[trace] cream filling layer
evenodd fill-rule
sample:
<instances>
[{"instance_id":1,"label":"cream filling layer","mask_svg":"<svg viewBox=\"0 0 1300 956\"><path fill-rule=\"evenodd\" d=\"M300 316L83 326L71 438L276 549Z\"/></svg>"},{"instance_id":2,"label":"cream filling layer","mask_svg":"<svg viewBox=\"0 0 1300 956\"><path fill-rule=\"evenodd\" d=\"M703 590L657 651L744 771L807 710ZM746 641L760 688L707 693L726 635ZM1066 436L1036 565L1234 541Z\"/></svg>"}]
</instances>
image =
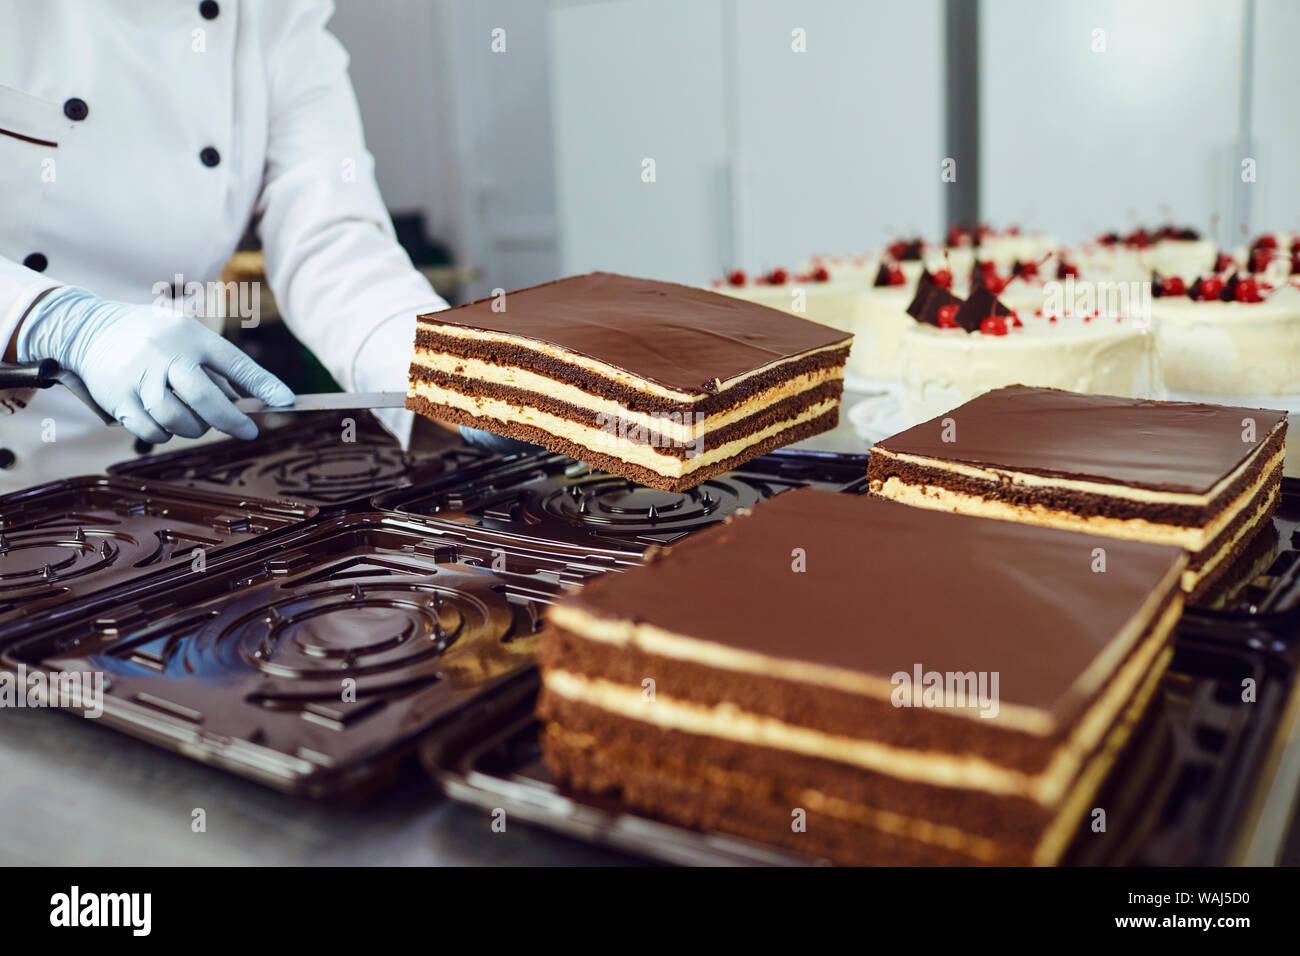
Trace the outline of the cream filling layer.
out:
<instances>
[{"instance_id":1,"label":"cream filling layer","mask_svg":"<svg viewBox=\"0 0 1300 956\"><path fill-rule=\"evenodd\" d=\"M538 393L604 415L610 420L625 422L630 426L648 429L684 444L707 432L735 422L775 403L826 383L843 379L843 366L832 366L790 379L748 398L733 408L704 417L700 422L681 420L695 417L693 412L660 415L631 411L621 403L586 391L577 387L519 367L497 365L476 359L467 359L445 353L416 351L416 364L449 375L475 382L488 382ZM418 382L408 386L415 391Z\"/></svg>"},{"instance_id":2,"label":"cream filling layer","mask_svg":"<svg viewBox=\"0 0 1300 956\"><path fill-rule=\"evenodd\" d=\"M1182 611L1182 598L1176 596L1150 633L1083 716L1043 770L1033 775L971 754L910 750L862 739L832 734L744 711L729 702L711 706L675 699L660 693L648 701L640 688L557 669L549 669L542 675L545 688L563 698L664 729L720 738L747 745L769 747L851 765L862 769L923 784L1029 798L1052 809L1062 801L1086 760L1140 684L1165 644Z\"/></svg>"},{"instance_id":3,"label":"cream filling layer","mask_svg":"<svg viewBox=\"0 0 1300 956\"><path fill-rule=\"evenodd\" d=\"M1281 490L1279 485L1261 500L1251 520L1244 522L1236 534L1230 537L1218 551L1198 568L1189 568L1184 571L1182 577L1182 589L1189 592L1202 580L1211 574L1231 553L1238 544L1258 530L1261 522L1269 513L1279 499Z\"/></svg>"},{"instance_id":4,"label":"cream filling layer","mask_svg":"<svg viewBox=\"0 0 1300 956\"><path fill-rule=\"evenodd\" d=\"M1149 702L1173 654L1172 648L1165 648L1131 701L1123 721L1113 729L1103 749L1084 768L1066 803L1040 836L1032 857L1035 865L1049 865L1057 861L1070 841L1077 822L1094 796ZM869 806L834 796L813 788L800 788L796 798L797 804L845 821L963 854L988 864L997 859L1001 847L997 841L976 835L960 828ZM698 769L713 782L740 791L754 790L755 779L751 775L706 765ZM596 737L551 725L547 732L561 737L567 745L592 751L600 744Z\"/></svg>"},{"instance_id":5,"label":"cream filling layer","mask_svg":"<svg viewBox=\"0 0 1300 956\"><path fill-rule=\"evenodd\" d=\"M1196 493L1161 491L1081 479L1051 477L989 466L980 467L964 463L891 451L876 445L871 450L872 455L926 468L944 471L979 480L1006 482L1024 487L1062 489L1147 503L1205 506L1249 468L1259 451L1275 433L1286 425L1284 421L1279 423L1241 464L1204 493Z\"/></svg>"},{"instance_id":6,"label":"cream filling layer","mask_svg":"<svg viewBox=\"0 0 1300 956\"><path fill-rule=\"evenodd\" d=\"M698 402L710 396L706 393L686 392L651 381L604 362L533 339L460 326L442 324L419 317L418 328L451 338L510 345L528 350L553 360L578 367L626 386L658 396L684 402ZM842 340L830 345L780 358L762 366L726 380L717 380L715 391L721 391L769 370L812 356L852 346L852 336L848 335Z\"/></svg>"},{"instance_id":7,"label":"cream filling layer","mask_svg":"<svg viewBox=\"0 0 1300 956\"><path fill-rule=\"evenodd\" d=\"M425 382L412 384L412 393L433 403L452 407L476 416L485 416L506 422L529 425L578 445L648 469L666 477L681 477L741 453L744 449L788 429L821 416L838 405L838 397L809 406L790 418L714 447L707 447L707 433L700 438L704 448L696 455L683 459L661 453L650 444L639 444L620 434L617 428L606 429L583 425L528 406L517 405L491 398L470 396Z\"/></svg>"},{"instance_id":8,"label":"cream filling layer","mask_svg":"<svg viewBox=\"0 0 1300 956\"><path fill-rule=\"evenodd\" d=\"M677 634L647 622L596 616L574 603L559 603L548 612L549 623L584 639L617 646L633 648L649 655L690 662L707 667L826 687L889 702L895 689L891 681L882 676L844 668L793 659L778 658L719 643ZM1084 699L1090 698L1151 625L1163 601L1178 581L1187 561L1185 557L1173 562L1168 573L1146 599L1141 607L1080 675L1069 692ZM998 725L1038 736L1049 736L1057 731L1057 722L1049 711L999 700ZM966 707L947 707L944 713L983 721L978 703L972 702Z\"/></svg>"},{"instance_id":9,"label":"cream filling layer","mask_svg":"<svg viewBox=\"0 0 1300 956\"><path fill-rule=\"evenodd\" d=\"M1066 530L1092 532L1100 535L1177 546L1196 554L1204 549L1256 495L1286 454L1283 446L1265 465L1256 481L1205 525L1198 527L1165 524L1141 518L1115 518L1102 515L1083 517L1069 511L1050 508L1041 504L1019 505L928 484L913 484L893 475L883 481L872 480L871 493L914 506L969 515L1015 521Z\"/></svg>"},{"instance_id":10,"label":"cream filling layer","mask_svg":"<svg viewBox=\"0 0 1300 956\"><path fill-rule=\"evenodd\" d=\"M1173 656L1173 648L1166 647L1150 670L1142 685L1132 698L1126 713L1121 722L1113 728L1102 750L1089 762L1071 788L1062 808L1041 835L1033 857L1035 865L1051 865L1058 861L1074 834L1075 828L1091 802L1153 696Z\"/></svg>"}]
</instances>

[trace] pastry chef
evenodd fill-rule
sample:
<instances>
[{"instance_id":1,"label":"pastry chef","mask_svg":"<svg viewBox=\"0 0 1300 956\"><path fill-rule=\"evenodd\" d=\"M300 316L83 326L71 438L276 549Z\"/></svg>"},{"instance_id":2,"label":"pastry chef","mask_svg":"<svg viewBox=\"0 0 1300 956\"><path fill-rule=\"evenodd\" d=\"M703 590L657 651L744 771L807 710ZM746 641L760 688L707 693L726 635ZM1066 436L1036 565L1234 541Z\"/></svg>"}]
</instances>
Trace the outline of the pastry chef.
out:
<instances>
[{"instance_id":1,"label":"pastry chef","mask_svg":"<svg viewBox=\"0 0 1300 956\"><path fill-rule=\"evenodd\" d=\"M348 391L404 390L417 313L447 307L399 246L378 190L341 44L325 28L334 8L327 0L0 0L0 337L7 362L52 359L81 378L95 402L127 427L107 427L65 387L0 393L0 493L52 478L95 472L133 456L133 442L198 437L211 427L242 439L256 435L256 426L229 402L238 391L281 405L293 399L289 388L204 324L184 295L214 282L251 222L262 242L267 279L287 325ZM410 435L410 413L393 409L390 427Z\"/></svg>"}]
</instances>

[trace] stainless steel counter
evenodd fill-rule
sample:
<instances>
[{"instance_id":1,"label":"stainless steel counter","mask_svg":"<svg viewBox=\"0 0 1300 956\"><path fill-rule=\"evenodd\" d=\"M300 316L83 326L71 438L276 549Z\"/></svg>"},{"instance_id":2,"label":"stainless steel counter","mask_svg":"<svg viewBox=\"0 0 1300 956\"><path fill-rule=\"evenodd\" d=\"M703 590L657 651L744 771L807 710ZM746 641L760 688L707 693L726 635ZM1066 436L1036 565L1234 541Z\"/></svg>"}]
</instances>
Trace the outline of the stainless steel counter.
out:
<instances>
[{"instance_id":1,"label":"stainless steel counter","mask_svg":"<svg viewBox=\"0 0 1300 956\"><path fill-rule=\"evenodd\" d=\"M142 743L89 720L55 711L0 710L0 865L471 865L611 865L633 860L507 821L505 833L492 832L489 817L441 798L428 778L416 770L403 784L368 803L353 806L328 804L281 795L258 785ZM196 808L206 812L206 832L194 833L190 826Z\"/></svg>"}]
</instances>

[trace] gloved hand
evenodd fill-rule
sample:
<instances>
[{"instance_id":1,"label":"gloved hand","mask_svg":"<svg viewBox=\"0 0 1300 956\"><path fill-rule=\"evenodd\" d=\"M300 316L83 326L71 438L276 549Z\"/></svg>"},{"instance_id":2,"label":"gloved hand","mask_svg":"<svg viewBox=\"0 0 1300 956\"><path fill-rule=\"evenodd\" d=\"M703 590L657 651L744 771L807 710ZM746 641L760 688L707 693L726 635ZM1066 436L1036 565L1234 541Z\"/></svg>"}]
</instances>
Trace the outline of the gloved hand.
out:
<instances>
[{"instance_id":1,"label":"gloved hand","mask_svg":"<svg viewBox=\"0 0 1300 956\"><path fill-rule=\"evenodd\" d=\"M272 405L290 404L295 396L289 388L230 343L181 311L160 309L155 305L131 305L104 300L80 288L64 287L53 290L32 308L19 330L16 344L19 361L28 362L51 358L80 377L97 403L139 438L154 445L165 441L173 434L194 439L213 427L233 437L251 439L258 433L254 422L230 403L238 395L233 386Z\"/></svg>"}]
</instances>

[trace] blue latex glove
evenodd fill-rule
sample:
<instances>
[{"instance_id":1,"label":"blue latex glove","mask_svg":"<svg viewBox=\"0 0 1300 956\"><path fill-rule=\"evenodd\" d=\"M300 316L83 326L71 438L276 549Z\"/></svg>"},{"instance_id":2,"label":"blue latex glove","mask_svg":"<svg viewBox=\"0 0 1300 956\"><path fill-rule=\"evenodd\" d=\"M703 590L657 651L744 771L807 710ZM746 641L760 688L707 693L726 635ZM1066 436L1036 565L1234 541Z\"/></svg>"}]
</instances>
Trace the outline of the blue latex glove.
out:
<instances>
[{"instance_id":1,"label":"blue latex glove","mask_svg":"<svg viewBox=\"0 0 1300 956\"><path fill-rule=\"evenodd\" d=\"M79 376L96 402L136 436L154 445L166 441L172 434L194 439L213 427L233 437L251 439L258 433L255 423L231 404L237 388L274 406L292 403L294 395L286 385L193 317L152 305L130 305L101 299L81 288L56 288L32 308L20 327L16 344L18 357L24 363L50 358Z\"/></svg>"},{"instance_id":2,"label":"blue latex glove","mask_svg":"<svg viewBox=\"0 0 1300 956\"><path fill-rule=\"evenodd\" d=\"M472 446L499 455L534 453L544 451L543 446L477 429L459 425L459 433L466 442Z\"/></svg>"}]
</instances>

